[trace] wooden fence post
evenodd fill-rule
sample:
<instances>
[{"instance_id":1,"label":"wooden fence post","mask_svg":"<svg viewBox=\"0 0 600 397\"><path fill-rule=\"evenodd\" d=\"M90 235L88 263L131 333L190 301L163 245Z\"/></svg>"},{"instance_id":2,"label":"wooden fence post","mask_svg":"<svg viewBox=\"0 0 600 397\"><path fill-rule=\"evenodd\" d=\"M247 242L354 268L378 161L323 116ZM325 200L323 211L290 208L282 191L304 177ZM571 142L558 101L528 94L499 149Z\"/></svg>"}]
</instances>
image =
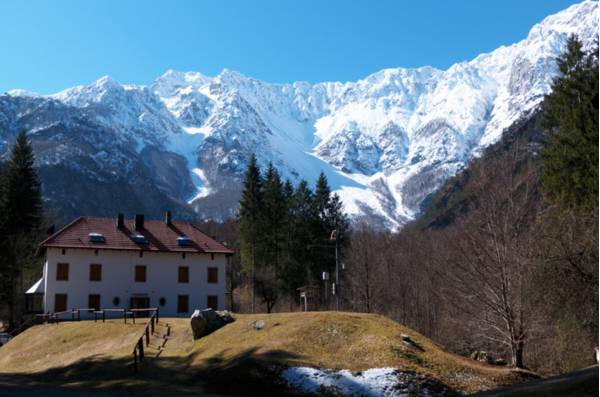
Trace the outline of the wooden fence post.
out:
<instances>
[{"instance_id":1,"label":"wooden fence post","mask_svg":"<svg viewBox=\"0 0 600 397\"><path fill-rule=\"evenodd\" d=\"M134 373L137 373L138 371L138 359L137 348L134 348L133 354L134 356Z\"/></svg>"},{"instance_id":2,"label":"wooden fence post","mask_svg":"<svg viewBox=\"0 0 600 397\"><path fill-rule=\"evenodd\" d=\"M146 346L150 345L149 344L149 329L147 325L145 329Z\"/></svg>"},{"instance_id":3,"label":"wooden fence post","mask_svg":"<svg viewBox=\"0 0 600 397\"><path fill-rule=\"evenodd\" d=\"M138 347L140 355L139 354L140 361L141 363L144 359L144 347L142 338L141 337L138 341Z\"/></svg>"},{"instance_id":4,"label":"wooden fence post","mask_svg":"<svg viewBox=\"0 0 600 397\"><path fill-rule=\"evenodd\" d=\"M104 324L105 320L105 312L103 309L102 314L102 321Z\"/></svg>"}]
</instances>

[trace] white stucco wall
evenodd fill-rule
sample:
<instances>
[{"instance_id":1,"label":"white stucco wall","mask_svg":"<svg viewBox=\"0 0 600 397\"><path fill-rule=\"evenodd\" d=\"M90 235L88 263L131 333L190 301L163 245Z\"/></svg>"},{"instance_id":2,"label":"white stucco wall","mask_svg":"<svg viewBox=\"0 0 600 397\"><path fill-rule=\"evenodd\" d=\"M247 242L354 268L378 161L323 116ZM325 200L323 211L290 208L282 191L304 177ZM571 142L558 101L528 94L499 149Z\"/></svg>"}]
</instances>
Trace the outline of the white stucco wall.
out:
<instances>
[{"instance_id":1,"label":"white stucco wall","mask_svg":"<svg viewBox=\"0 0 600 397\"><path fill-rule=\"evenodd\" d=\"M160 253L144 252L143 257L139 257L139 252L132 251L100 250L78 249L65 249L64 256L61 249L47 248L44 270L45 293L44 298L44 311L53 313L55 294L67 294L67 309L87 307L89 294L100 294L102 308L128 308L131 296L145 294L150 300L150 307L159 307L161 316L189 316L194 309L203 309L207 307L207 295L218 295L218 309L225 309L226 300L225 296L226 258L225 254L214 254L214 259L208 254L186 254L184 259L181 253ZM65 281L56 280L57 264L62 262L69 263L69 280ZM102 264L102 281L89 281L89 264ZM177 295L189 295L189 313L177 313ZM146 265L146 282L134 282L135 265ZM189 283L178 283L178 266L189 266ZM218 283L207 283L208 267L218 267ZM116 307L113 303L113 297L119 297L120 303ZM165 306L159 306L159 300L163 296L166 300Z\"/></svg>"}]
</instances>

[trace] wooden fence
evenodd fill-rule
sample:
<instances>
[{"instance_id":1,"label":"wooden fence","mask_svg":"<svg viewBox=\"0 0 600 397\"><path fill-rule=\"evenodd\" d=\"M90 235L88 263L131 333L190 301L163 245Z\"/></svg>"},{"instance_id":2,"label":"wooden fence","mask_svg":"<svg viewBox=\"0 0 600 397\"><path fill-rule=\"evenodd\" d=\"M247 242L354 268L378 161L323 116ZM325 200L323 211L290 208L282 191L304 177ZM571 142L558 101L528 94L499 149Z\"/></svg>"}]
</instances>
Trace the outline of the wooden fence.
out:
<instances>
[{"instance_id":1,"label":"wooden fence","mask_svg":"<svg viewBox=\"0 0 600 397\"><path fill-rule=\"evenodd\" d=\"M53 323L57 324L62 321L81 321L81 313L92 313L94 317L95 322L100 321L105 322L107 313L121 313L125 324L129 318L134 325L136 322L136 318L144 318L150 315L143 332L135 344L133 351L133 369L135 374L139 371L139 365L144 361L144 348L149 346L151 333L154 333L159 320L159 308L118 309L103 309L97 310L93 308L79 308L60 312L52 313L39 314L23 323L18 329L11 333L11 337L15 336L26 329L36 324Z\"/></svg>"},{"instance_id":2,"label":"wooden fence","mask_svg":"<svg viewBox=\"0 0 600 397\"><path fill-rule=\"evenodd\" d=\"M36 314L34 318L38 320L29 325L33 325L36 323L53 323L57 324L62 321L81 321L81 313L91 313L95 322L100 321L105 322L107 318L107 314L116 313L121 314L116 317L122 317L125 323L127 323L129 318L135 325L136 318L147 317L151 312L153 317L155 315L158 322L158 308L125 309L121 308L111 309L101 309L97 310L93 308L78 308L65 311L53 313Z\"/></svg>"},{"instance_id":3,"label":"wooden fence","mask_svg":"<svg viewBox=\"0 0 600 397\"><path fill-rule=\"evenodd\" d=\"M137 373L139 369L139 365L143 362L144 358L144 348L149 346L150 340L150 334L155 332L155 327L158 323L159 317L159 308L151 308L149 309L130 309L134 313L144 311L148 312L153 310L153 312L149 319L143 332L140 337L135 344L133 351L133 369L134 373ZM135 322L135 313L132 320Z\"/></svg>"}]
</instances>

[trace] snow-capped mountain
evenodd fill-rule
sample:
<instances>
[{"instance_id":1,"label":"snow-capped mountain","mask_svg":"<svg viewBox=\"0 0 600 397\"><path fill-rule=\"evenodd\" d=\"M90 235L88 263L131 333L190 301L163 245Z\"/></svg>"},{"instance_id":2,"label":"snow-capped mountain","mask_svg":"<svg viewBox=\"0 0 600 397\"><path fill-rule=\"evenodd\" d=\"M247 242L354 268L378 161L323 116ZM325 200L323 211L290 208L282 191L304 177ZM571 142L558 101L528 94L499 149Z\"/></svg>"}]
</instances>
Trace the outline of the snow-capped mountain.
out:
<instances>
[{"instance_id":1,"label":"snow-capped mountain","mask_svg":"<svg viewBox=\"0 0 600 397\"><path fill-rule=\"evenodd\" d=\"M388 227L397 227L417 216L428 196L486 147L499 139L503 130L538 107L557 73L555 58L564 51L567 37L574 32L590 47L598 36L598 2L586 1L547 18L533 27L526 39L440 71L432 67L385 69L356 82L270 84L226 69L214 78L195 72L168 71L149 86L122 85L105 76L88 86L76 87L45 97L16 90L0 97L0 136L7 142L17 128L26 128L35 142L59 142L54 145L36 145L41 165L62 164L86 175L97 173L93 165L83 169L66 154L74 151L94 159L95 166L124 181L133 170L143 170L149 181L163 194L182 205L185 200L203 217L221 218L232 215L239 197L240 181L250 155L254 152L262 164L271 161L288 177L297 182L301 177L313 182L323 170L351 215L375 217ZM87 141L58 149L66 136ZM81 136L91 129L90 139ZM73 131L86 123L86 130Z\"/></svg>"}]
</instances>

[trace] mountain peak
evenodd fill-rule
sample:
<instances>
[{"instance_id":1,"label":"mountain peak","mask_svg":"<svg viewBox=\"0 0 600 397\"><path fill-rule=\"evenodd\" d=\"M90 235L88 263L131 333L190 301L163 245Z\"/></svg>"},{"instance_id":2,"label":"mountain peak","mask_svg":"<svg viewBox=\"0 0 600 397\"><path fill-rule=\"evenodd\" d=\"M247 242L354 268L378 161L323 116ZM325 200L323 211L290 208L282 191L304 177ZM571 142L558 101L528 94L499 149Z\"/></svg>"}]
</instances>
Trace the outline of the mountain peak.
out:
<instances>
[{"instance_id":1,"label":"mountain peak","mask_svg":"<svg viewBox=\"0 0 600 397\"><path fill-rule=\"evenodd\" d=\"M35 92L27 90L21 89L14 89L6 92L9 96L18 97L40 97L41 95Z\"/></svg>"},{"instance_id":2,"label":"mountain peak","mask_svg":"<svg viewBox=\"0 0 600 397\"><path fill-rule=\"evenodd\" d=\"M527 40L529 41L545 37L553 32L566 35L577 34L585 36L591 36L597 30L598 12L598 1L586 0L580 3L572 5L566 9L545 18L539 23L533 26L529 33Z\"/></svg>"}]
</instances>

